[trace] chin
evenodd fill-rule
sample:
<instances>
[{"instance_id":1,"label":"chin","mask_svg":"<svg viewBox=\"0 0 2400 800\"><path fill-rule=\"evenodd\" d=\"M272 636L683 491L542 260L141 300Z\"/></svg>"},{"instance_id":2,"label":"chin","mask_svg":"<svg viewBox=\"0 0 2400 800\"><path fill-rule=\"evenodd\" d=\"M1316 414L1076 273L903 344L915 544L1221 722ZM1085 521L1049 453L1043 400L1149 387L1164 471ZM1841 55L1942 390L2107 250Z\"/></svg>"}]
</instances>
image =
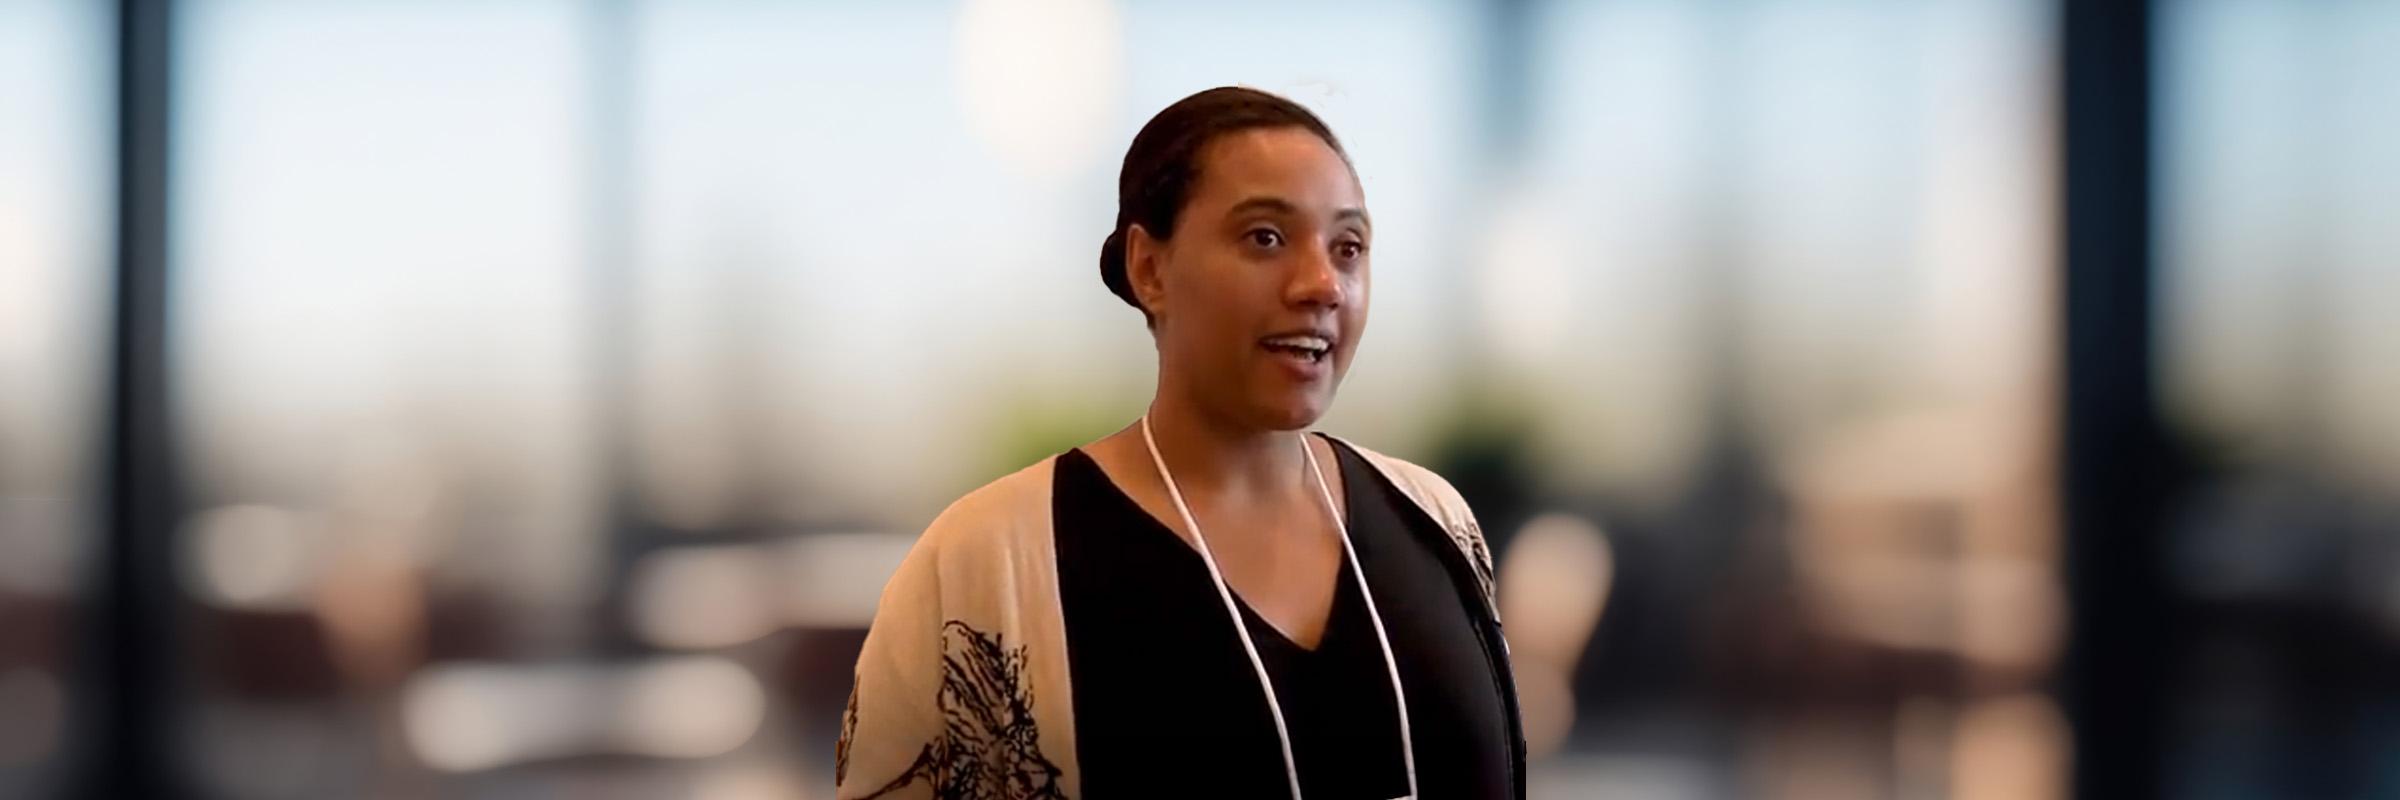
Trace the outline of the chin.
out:
<instances>
[{"instance_id":1,"label":"chin","mask_svg":"<svg viewBox=\"0 0 2400 800\"><path fill-rule=\"evenodd\" d=\"M1291 398L1286 400L1262 405L1256 410L1259 427L1269 430L1282 431L1298 431L1310 428L1321 418L1330 405L1330 398Z\"/></svg>"}]
</instances>

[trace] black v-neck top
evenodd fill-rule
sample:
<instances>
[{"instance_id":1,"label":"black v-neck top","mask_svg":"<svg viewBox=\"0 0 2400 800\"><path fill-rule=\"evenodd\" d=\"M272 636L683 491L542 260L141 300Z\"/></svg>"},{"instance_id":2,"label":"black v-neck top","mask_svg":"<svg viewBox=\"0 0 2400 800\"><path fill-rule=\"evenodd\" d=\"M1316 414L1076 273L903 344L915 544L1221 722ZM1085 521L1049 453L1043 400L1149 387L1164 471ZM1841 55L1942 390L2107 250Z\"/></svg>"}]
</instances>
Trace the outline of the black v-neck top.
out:
<instances>
[{"instance_id":1,"label":"black v-neck top","mask_svg":"<svg viewBox=\"0 0 2400 800\"><path fill-rule=\"evenodd\" d=\"M1076 449L1057 458L1053 487L1054 528L1083 797L1093 800L1176 797L1273 798L1288 796L1283 758L1265 696L1198 551L1120 490L1088 455ZM1481 600L1462 586L1448 560L1463 558L1432 519L1346 445L1334 441L1356 563L1345 557L1323 636L1315 650L1301 648L1235 597L1282 706L1304 795L1311 800L1400 797L1407 789L1391 680L1354 572L1362 566L1389 636L1407 699L1421 798L1511 798L1511 735L1497 677L1475 626Z\"/></svg>"}]
</instances>

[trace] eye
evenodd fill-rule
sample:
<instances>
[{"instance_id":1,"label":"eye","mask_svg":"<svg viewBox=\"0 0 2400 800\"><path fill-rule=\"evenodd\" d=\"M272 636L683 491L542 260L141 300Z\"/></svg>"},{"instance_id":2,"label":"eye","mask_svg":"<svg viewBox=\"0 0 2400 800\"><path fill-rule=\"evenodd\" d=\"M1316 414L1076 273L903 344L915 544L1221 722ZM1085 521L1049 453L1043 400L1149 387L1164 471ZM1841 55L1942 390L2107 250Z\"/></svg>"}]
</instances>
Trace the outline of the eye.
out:
<instances>
[{"instance_id":1,"label":"eye","mask_svg":"<svg viewBox=\"0 0 2400 800\"><path fill-rule=\"evenodd\" d=\"M1354 260L1364 255L1367 248L1363 242L1355 240L1345 240L1335 243L1334 250L1336 256L1344 260Z\"/></svg>"},{"instance_id":2,"label":"eye","mask_svg":"<svg viewBox=\"0 0 2400 800\"><path fill-rule=\"evenodd\" d=\"M1270 249L1281 246L1283 242L1282 234L1274 229L1265 227L1251 228L1243 234L1245 241L1253 246L1265 249Z\"/></svg>"}]
</instances>

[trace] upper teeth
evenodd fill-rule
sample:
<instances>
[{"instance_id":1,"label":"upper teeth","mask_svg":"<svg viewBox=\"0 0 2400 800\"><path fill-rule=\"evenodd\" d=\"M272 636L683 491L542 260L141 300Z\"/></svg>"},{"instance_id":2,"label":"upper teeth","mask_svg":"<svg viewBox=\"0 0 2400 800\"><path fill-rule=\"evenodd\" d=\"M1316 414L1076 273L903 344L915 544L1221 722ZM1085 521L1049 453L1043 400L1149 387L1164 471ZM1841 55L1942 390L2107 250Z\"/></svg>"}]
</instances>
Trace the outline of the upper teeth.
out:
<instances>
[{"instance_id":1,"label":"upper teeth","mask_svg":"<svg viewBox=\"0 0 2400 800\"><path fill-rule=\"evenodd\" d=\"M1266 340L1267 345L1298 348L1316 351L1323 351L1329 349L1330 345L1329 341L1322 337L1307 335L1274 337Z\"/></svg>"}]
</instances>

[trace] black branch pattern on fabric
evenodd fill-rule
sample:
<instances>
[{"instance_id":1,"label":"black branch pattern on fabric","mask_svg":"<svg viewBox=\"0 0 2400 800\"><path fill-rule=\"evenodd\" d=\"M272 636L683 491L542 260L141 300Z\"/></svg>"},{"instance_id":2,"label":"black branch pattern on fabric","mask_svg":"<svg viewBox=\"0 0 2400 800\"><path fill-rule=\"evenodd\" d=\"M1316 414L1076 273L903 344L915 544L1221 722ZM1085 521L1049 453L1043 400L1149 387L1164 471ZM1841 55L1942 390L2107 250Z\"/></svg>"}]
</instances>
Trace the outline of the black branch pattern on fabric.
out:
<instances>
[{"instance_id":1,"label":"black branch pattern on fabric","mask_svg":"<svg viewBox=\"0 0 2400 800\"><path fill-rule=\"evenodd\" d=\"M1006 648L999 633L986 634L956 619L944 625L943 682L938 701L946 726L939 741L927 743L907 769L866 798L879 797L922 781L930 783L936 800L1066 800L1058 781L1063 771L1040 753L1038 728L1033 713L1034 697L1026 675L1026 647ZM837 747L837 785L846 769L849 734L855 723L855 696L845 724L844 743Z\"/></svg>"},{"instance_id":2,"label":"black branch pattern on fabric","mask_svg":"<svg viewBox=\"0 0 2400 800\"><path fill-rule=\"evenodd\" d=\"M853 688L848 697L842 719L837 746L835 770L835 785L839 786L846 780L851 746L854 739L858 716L858 681L854 675Z\"/></svg>"},{"instance_id":3,"label":"black branch pattern on fabric","mask_svg":"<svg viewBox=\"0 0 2400 800\"><path fill-rule=\"evenodd\" d=\"M1033 713L1034 698L1025 674L1026 647L1006 648L999 634L985 634L955 619L945 625L944 679L940 704L946 721L943 781L936 794L943 800L1011 800L1029 798L1065 800L1057 781L1062 771L1040 753L1038 730Z\"/></svg>"}]
</instances>

